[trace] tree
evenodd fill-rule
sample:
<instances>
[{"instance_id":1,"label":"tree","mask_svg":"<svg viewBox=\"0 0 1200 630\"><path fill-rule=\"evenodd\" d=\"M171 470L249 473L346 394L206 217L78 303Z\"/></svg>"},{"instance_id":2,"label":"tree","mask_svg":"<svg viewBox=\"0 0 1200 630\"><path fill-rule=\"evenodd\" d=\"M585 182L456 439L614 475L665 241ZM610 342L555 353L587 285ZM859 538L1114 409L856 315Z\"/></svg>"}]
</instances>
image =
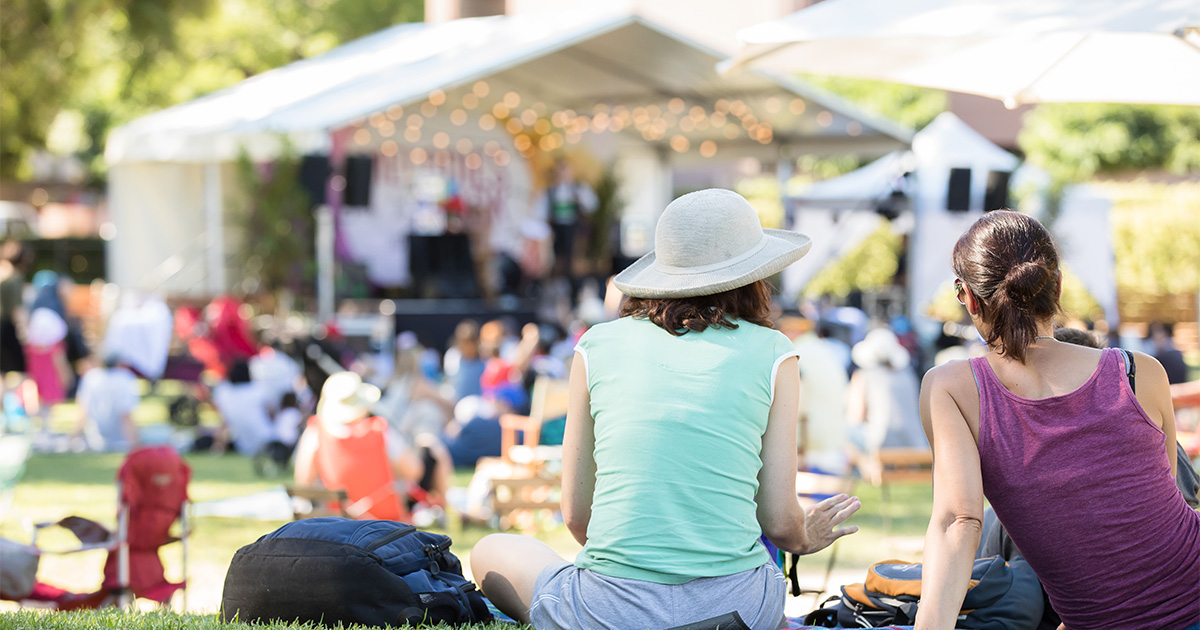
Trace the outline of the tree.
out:
<instances>
[{"instance_id":1,"label":"tree","mask_svg":"<svg viewBox=\"0 0 1200 630\"><path fill-rule=\"evenodd\" d=\"M257 286L244 286L248 293L263 291L274 293L285 290L306 294L306 287L310 287L315 273L313 245L315 226L310 197L299 184L301 159L285 138L280 155L270 164L255 164L243 149L236 162L237 179L242 194L238 194L242 244L238 249L244 280Z\"/></svg>"},{"instance_id":2,"label":"tree","mask_svg":"<svg viewBox=\"0 0 1200 630\"><path fill-rule=\"evenodd\" d=\"M424 9L422 0L95 0L83 3L60 0L6 0L0 32L0 176L29 177L28 158L31 152L46 148L48 131L61 112L77 112L84 120L85 137L79 141L82 157L91 163L97 179L104 177L102 154L105 139L111 128L165 107L185 102L287 63L324 53L342 43L399 22L420 19Z\"/></svg>"},{"instance_id":3,"label":"tree","mask_svg":"<svg viewBox=\"0 0 1200 630\"><path fill-rule=\"evenodd\" d=\"M899 123L915 129L924 127L947 108L946 93L938 90L907 85L873 80L805 74L800 76L806 81L849 100L871 112L891 119Z\"/></svg>"},{"instance_id":4,"label":"tree","mask_svg":"<svg viewBox=\"0 0 1200 630\"><path fill-rule=\"evenodd\" d=\"M0 126L0 175L11 177L29 176L28 157L32 150L45 148L49 129L60 112L71 107L78 97L95 89L106 78L96 73L100 68L118 63L127 64L130 75L137 75L153 67L163 53L174 50L177 44L176 26L187 17L204 15L209 7L209 0L100 0L81 4L64 0L7 0L0 24Z\"/></svg>"},{"instance_id":5,"label":"tree","mask_svg":"<svg viewBox=\"0 0 1200 630\"><path fill-rule=\"evenodd\" d=\"M1058 183L1086 182L1099 174L1151 169L1179 173L1200 171L1200 107L1142 106L1111 104L1049 104L1039 106L1026 117L1018 141L1029 162L1047 170Z\"/></svg>"}]
</instances>

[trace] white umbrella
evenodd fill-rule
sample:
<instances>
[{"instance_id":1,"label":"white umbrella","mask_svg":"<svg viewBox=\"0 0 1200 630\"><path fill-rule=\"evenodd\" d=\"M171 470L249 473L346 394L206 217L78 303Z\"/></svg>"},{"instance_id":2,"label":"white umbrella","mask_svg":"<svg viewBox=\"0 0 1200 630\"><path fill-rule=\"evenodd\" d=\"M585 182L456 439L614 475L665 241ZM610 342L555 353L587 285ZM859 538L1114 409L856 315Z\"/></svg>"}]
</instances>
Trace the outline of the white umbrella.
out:
<instances>
[{"instance_id":1,"label":"white umbrella","mask_svg":"<svg viewBox=\"0 0 1200 630\"><path fill-rule=\"evenodd\" d=\"M744 46L724 67L748 66L883 80L977 94L1002 100L1008 106L1039 102L1101 102L1200 105L1200 0L829 0L782 18L744 29L738 35Z\"/></svg>"}]
</instances>

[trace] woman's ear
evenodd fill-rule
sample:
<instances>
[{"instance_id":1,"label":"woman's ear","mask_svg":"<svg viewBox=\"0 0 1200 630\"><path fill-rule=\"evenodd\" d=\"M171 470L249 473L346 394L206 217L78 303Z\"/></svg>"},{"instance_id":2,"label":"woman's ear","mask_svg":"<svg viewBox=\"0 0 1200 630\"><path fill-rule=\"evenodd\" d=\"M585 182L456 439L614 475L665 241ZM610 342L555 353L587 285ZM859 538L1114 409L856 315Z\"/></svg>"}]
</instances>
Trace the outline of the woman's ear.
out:
<instances>
[{"instance_id":1,"label":"woman's ear","mask_svg":"<svg viewBox=\"0 0 1200 630\"><path fill-rule=\"evenodd\" d=\"M969 288L965 288L964 292L965 298L965 305L970 316L975 317L980 314L980 306L978 301L971 290Z\"/></svg>"}]
</instances>

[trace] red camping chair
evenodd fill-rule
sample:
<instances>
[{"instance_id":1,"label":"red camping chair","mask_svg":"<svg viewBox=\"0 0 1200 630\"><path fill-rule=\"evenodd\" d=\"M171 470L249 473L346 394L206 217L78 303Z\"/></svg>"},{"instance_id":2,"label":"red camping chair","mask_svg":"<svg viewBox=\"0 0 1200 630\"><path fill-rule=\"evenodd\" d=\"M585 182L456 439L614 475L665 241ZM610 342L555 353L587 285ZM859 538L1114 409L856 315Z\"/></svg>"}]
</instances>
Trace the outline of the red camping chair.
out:
<instances>
[{"instance_id":1,"label":"red camping chair","mask_svg":"<svg viewBox=\"0 0 1200 630\"><path fill-rule=\"evenodd\" d=\"M186 574L188 525L186 521L187 485L190 478L190 468L174 450L166 445L135 450L128 455L117 474L118 488L117 532L112 532L103 526L87 519L71 516L54 523L38 523L35 527L32 545L36 547L38 531L46 527L61 526L73 532L83 544L78 548L56 553L71 553L95 549L107 549L109 553L104 569L104 581L99 591L88 594L70 593L41 582L36 583L32 594L23 599L56 603L59 610L67 610L129 604L134 598L141 597L165 604L177 590L183 590L186 609ZM177 583L167 582L158 551L161 546L178 541L182 542L184 582ZM177 519L181 521L181 537L170 536L170 528Z\"/></svg>"}]
</instances>

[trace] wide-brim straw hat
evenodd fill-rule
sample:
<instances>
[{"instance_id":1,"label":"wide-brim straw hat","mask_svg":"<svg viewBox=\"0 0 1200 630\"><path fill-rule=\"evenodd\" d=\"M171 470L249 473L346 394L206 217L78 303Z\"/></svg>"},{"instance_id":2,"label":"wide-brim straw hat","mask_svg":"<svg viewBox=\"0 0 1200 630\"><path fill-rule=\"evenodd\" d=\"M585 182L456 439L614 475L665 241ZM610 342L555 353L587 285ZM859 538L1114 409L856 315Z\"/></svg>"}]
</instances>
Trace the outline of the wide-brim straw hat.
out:
<instances>
[{"instance_id":1,"label":"wide-brim straw hat","mask_svg":"<svg viewBox=\"0 0 1200 630\"><path fill-rule=\"evenodd\" d=\"M745 198L733 191L721 189L707 189L683 195L670 203L659 219L655 233L655 248L616 276L613 283L624 294L632 297L653 299L680 298L718 294L767 278L803 257L811 248L811 239L806 235L791 231L762 228L756 212Z\"/></svg>"},{"instance_id":2,"label":"wide-brim straw hat","mask_svg":"<svg viewBox=\"0 0 1200 630\"><path fill-rule=\"evenodd\" d=\"M358 374L346 371L333 374L326 381L322 389L316 412L318 417L329 426L336 426L354 421L370 414L372 406L380 400L381 393L378 387L364 382Z\"/></svg>"}]
</instances>

